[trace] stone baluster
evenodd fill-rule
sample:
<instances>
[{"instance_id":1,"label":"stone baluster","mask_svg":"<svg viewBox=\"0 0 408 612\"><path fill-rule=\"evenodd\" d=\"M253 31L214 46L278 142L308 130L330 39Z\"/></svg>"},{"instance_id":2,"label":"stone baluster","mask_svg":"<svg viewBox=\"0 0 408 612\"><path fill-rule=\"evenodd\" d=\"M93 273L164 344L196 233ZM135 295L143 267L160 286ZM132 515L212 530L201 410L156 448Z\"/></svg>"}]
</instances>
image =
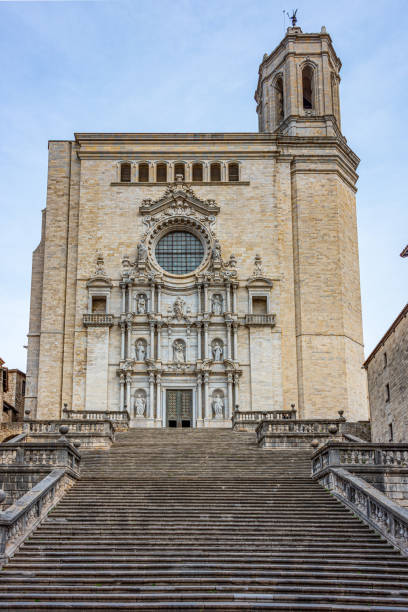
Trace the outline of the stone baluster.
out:
<instances>
[{"instance_id":1,"label":"stone baluster","mask_svg":"<svg viewBox=\"0 0 408 612\"><path fill-rule=\"evenodd\" d=\"M232 415L233 407L233 396L232 391L233 375L232 373L228 373L227 377L228 391L228 400L227 415L227 419L231 419Z\"/></svg>"},{"instance_id":2,"label":"stone baluster","mask_svg":"<svg viewBox=\"0 0 408 612\"><path fill-rule=\"evenodd\" d=\"M151 359L155 359L154 340L154 329L155 325L154 321L150 321L149 323L150 329L150 357Z\"/></svg>"},{"instance_id":3,"label":"stone baluster","mask_svg":"<svg viewBox=\"0 0 408 612\"><path fill-rule=\"evenodd\" d=\"M238 345L237 341L238 333L238 324L237 322L233 322L232 326L233 342L233 354L232 358L237 361L238 361Z\"/></svg>"},{"instance_id":4,"label":"stone baluster","mask_svg":"<svg viewBox=\"0 0 408 612\"><path fill-rule=\"evenodd\" d=\"M198 373L197 378L197 420L202 420L202 375Z\"/></svg>"},{"instance_id":5,"label":"stone baluster","mask_svg":"<svg viewBox=\"0 0 408 612\"><path fill-rule=\"evenodd\" d=\"M206 371L204 374L204 416L205 420L210 418L209 396L209 375Z\"/></svg>"},{"instance_id":6,"label":"stone baluster","mask_svg":"<svg viewBox=\"0 0 408 612\"><path fill-rule=\"evenodd\" d=\"M161 412L161 374L157 373L159 374L156 374L156 419L160 421L162 417Z\"/></svg>"},{"instance_id":7,"label":"stone baluster","mask_svg":"<svg viewBox=\"0 0 408 612\"><path fill-rule=\"evenodd\" d=\"M227 344L226 349L227 355L227 359L231 359L231 321L227 321L226 324L226 336Z\"/></svg>"},{"instance_id":8,"label":"stone baluster","mask_svg":"<svg viewBox=\"0 0 408 612\"><path fill-rule=\"evenodd\" d=\"M124 360L125 358L125 335L126 323L123 321L122 320L120 324L121 332L121 360Z\"/></svg>"},{"instance_id":9,"label":"stone baluster","mask_svg":"<svg viewBox=\"0 0 408 612\"><path fill-rule=\"evenodd\" d=\"M130 411L131 385L131 380L132 380L130 375L126 375L126 408L130 416Z\"/></svg>"},{"instance_id":10,"label":"stone baluster","mask_svg":"<svg viewBox=\"0 0 408 612\"><path fill-rule=\"evenodd\" d=\"M208 353L209 349L208 342L208 322L204 322L204 358L207 359L208 359Z\"/></svg>"},{"instance_id":11,"label":"stone baluster","mask_svg":"<svg viewBox=\"0 0 408 612\"><path fill-rule=\"evenodd\" d=\"M149 374L149 409L148 414L149 418L153 419L154 417L154 375L151 371Z\"/></svg>"}]
</instances>

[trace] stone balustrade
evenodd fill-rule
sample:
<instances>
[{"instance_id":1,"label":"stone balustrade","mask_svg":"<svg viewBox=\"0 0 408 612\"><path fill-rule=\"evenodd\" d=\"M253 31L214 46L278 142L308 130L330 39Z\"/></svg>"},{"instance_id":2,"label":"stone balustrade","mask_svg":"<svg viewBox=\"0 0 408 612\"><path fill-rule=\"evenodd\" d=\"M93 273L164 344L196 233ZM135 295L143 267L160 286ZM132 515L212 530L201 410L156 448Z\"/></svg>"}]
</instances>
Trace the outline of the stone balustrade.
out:
<instances>
[{"instance_id":1,"label":"stone balustrade","mask_svg":"<svg viewBox=\"0 0 408 612\"><path fill-rule=\"evenodd\" d=\"M312 476L320 476L331 467L343 467L349 470L367 471L365 469L371 466L385 468L408 468L408 444L388 443L366 443L362 444L345 442L329 442L317 450L312 457Z\"/></svg>"},{"instance_id":2,"label":"stone balustrade","mask_svg":"<svg viewBox=\"0 0 408 612\"><path fill-rule=\"evenodd\" d=\"M61 420L50 420L24 421L24 431L27 435L27 440L38 442L42 441L45 442L52 440L57 436L59 437L59 426L66 425L70 428L67 437L69 440L80 444L82 448L109 448L114 440L115 428L112 422L106 419L104 420L63 419Z\"/></svg>"},{"instance_id":3,"label":"stone balustrade","mask_svg":"<svg viewBox=\"0 0 408 612\"><path fill-rule=\"evenodd\" d=\"M276 321L276 314L245 314L245 325L251 325L274 326Z\"/></svg>"},{"instance_id":4,"label":"stone balustrade","mask_svg":"<svg viewBox=\"0 0 408 612\"><path fill-rule=\"evenodd\" d=\"M76 475L79 475L80 463L80 454L70 443L63 441L39 443L38 442L0 445L0 467L8 466L27 467L33 467L68 468Z\"/></svg>"},{"instance_id":5,"label":"stone balustrade","mask_svg":"<svg viewBox=\"0 0 408 612\"><path fill-rule=\"evenodd\" d=\"M320 484L328 489L340 501L402 552L406 556L408 556L408 510L399 505L361 478L342 468L330 468L319 480Z\"/></svg>"},{"instance_id":6,"label":"stone balustrade","mask_svg":"<svg viewBox=\"0 0 408 612\"><path fill-rule=\"evenodd\" d=\"M294 419L278 420L263 419L256 427L256 431L258 446L265 448L276 448L299 447L310 448L312 443L318 445L336 437L341 440L341 427L345 420L341 419L327 420L323 419L299 420Z\"/></svg>"},{"instance_id":7,"label":"stone balustrade","mask_svg":"<svg viewBox=\"0 0 408 612\"><path fill-rule=\"evenodd\" d=\"M296 410L281 410L253 411L241 411L235 410L232 419L232 429L236 431L254 431L259 423L263 420L291 420L296 419Z\"/></svg>"},{"instance_id":8,"label":"stone balustrade","mask_svg":"<svg viewBox=\"0 0 408 612\"><path fill-rule=\"evenodd\" d=\"M83 315L83 322L84 326L88 327L90 326L95 327L108 326L112 326L114 323L114 314L96 313L87 313Z\"/></svg>"},{"instance_id":9,"label":"stone balustrade","mask_svg":"<svg viewBox=\"0 0 408 612\"><path fill-rule=\"evenodd\" d=\"M78 411L64 409L63 412L64 418L72 420L92 420L96 421L101 420L110 420L114 425L116 430L127 430L129 426L129 422L130 418L129 414L126 410L120 411L99 411L95 410L89 411L88 410Z\"/></svg>"},{"instance_id":10,"label":"stone balustrade","mask_svg":"<svg viewBox=\"0 0 408 612\"><path fill-rule=\"evenodd\" d=\"M0 513L0 567L11 557L22 543L41 522L75 482L77 477L72 471L66 468L56 468L39 482L15 503Z\"/></svg>"}]
</instances>

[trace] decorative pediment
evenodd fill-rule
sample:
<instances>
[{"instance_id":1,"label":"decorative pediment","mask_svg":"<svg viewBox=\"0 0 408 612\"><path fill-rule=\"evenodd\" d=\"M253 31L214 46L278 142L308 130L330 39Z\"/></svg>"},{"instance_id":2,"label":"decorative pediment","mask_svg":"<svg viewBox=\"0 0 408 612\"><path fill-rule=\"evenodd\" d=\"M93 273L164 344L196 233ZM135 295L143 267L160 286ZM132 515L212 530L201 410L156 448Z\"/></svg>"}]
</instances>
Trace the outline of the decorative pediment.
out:
<instances>
[{"instance_id":1,"label":"decorative pediment","mask_svg":"<svg viewBox=\"0 0 408 612\"><path fill-rule=\"evenodd\" d=\"M260 255L256 254L254 261L254 268L253 272L251 276L247 281L247 287L252 286L253 288L266 286L272 287L273 284L271 279L268 278L265 273L263 268L262 259Z\"/></svg>"},{"instance_id":2,"label":"decorative pediment","mask_svg":"<svg viewBox=\"0 0 408 612\"><path fill-rule=\"evenodd\" d=\"M204 215L211 215L218 214L220 208L213 199L203 200L199 199L191 188L183 182L179 182L173 185L167 187L163 196L157 200L148 199L144 199L141 204L139 209L141 214L146 215L155 215L165 210L174 215L185 214L190 214L194 212Z\"/></svg>"},{"instance_id":3,"label":"decorative pediment","mask_svg":"<svg viewBox=\"0 0 408 612\"><path fill-rule=\"evenodd\" d=\"M87 287L112 287L112 283L106 272L104 268L104 260L103 255L99 253L97 256L95 270L93 275L87 282Z\"/></svg>"}]
</instances>

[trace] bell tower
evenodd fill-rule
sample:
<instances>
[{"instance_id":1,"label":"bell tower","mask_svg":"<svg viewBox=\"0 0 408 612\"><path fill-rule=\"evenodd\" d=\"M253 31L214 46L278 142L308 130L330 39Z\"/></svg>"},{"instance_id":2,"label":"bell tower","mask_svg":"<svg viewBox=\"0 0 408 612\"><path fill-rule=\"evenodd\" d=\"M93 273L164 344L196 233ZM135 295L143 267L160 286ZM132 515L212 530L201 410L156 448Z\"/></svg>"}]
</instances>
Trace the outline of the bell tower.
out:
<instances>
[{"instance_id":1,"label":"bell tower","mask_svg":"<svg viewBox=\"0 0 408 612\"><path fill-rule=\"evenodd\" d=\"M260 132L272 132L293 136L341 136L340 117L339 89L341 62L334 50L331 38L323 25L320 33L303 33L300 27L288 27L285 37L270 55L265 54L259 69L258 85L255 94Z\"/></svg>"}]
</instances>

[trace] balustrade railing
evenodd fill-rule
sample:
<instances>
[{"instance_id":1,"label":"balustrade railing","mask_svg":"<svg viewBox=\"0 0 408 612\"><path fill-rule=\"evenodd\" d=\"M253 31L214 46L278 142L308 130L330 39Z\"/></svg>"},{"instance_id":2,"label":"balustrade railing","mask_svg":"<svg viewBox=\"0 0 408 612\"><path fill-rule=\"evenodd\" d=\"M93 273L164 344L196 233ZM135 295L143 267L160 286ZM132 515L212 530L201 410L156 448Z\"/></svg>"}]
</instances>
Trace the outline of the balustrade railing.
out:
<instances>
[{"instance_id":1,"label":"balustrade railing","mask_svg":"<svg viewBox=\"0 0 408 612\"><path fill-rule=\"evenodd\" d=\"M263 420L283 420L283 421L296 419L296 410L277 410L255 411L241 411L235 410L232 417L232 429L249 430L254 431L259 423Z\"/></svg>"},{"instance_id":2,"label":"balustrade railing","mask_svg":"<svg viewBox=\"0 0 408 612\"><path fill-rule=\"evenodd\" d=\"M42 443L36 443L8 444L0 447L0 466L39 467L49 467L53 469L57 467L62 468L68 468L79 475L80 461L80 453L72 446L67 442L62 441L53 443L48 442Z\"/></svg>"},{"instance_id":3,"label":"balustrade railing","mask_svg":"<svg viewBox=\"0 0 408 612\"><path fill-rule=\"evenodd\" d=\"M69 435L78 434L90 434L94 433L105 434L113 434L114 432L112 423L108 420L73 420L64 419L66 420L50 421L26 421L24 424L24 430L29 434L55 434L59 432L59 428L61 424L65 424L69 426Z\"/></svg>"},{"instance_id":4,"label":"balustrade railing","mask_svg":"<svg viewBox=\"0 0 408 612\"><path fill-rule=\"evenodd\" d=\"M275 326L276 315L274 314L245 314L245 325L268 325Z\"/></svg>"},{"instance_id":5,"label":"balustrade railing","mask_svg":"<svg viewBox=\"0 0 408 612\"><path fill-rule=\"evenodd\" d=\"M113 422L126 423L130 420L129 413L126 411L99 411L95 410L89 411L86 410L82 411L67 410L63 410L64 417L68 419L81 420L109 420Z\"/></svg>"},{"instance_id":6,"label":"balustrade railing","mask_svg":"<svg viewBox=\"0 0 408 612\"><path fill-rule=\"evenodd\" d=\"M83 324L86 326L112 326L114 322L114 315L110 314L100 313L88 313L83 315Z\"/></svg>"},{"instance_id":7,"label":"balustrade railing","mask_svg":"<svg viewBox=\"0 0 408 612\"><path fill-rule=\"evenodd\" d=\"M300 420L276 421L264 420L258 425L257 434L262 435L267 433L278 434L336 434L339 430L339 420Z\"/></svg>"},{"instance_id":8,"label":"balustrade railing","mask_svg":"<svg viewBox=\"0 0 408 612\"><path fill-rule=\"evenodd\" d=\"M361 478L342 468L332 468L318 481L330 490L339 500L401 551L404 555L408 557L408 511L394 502Z\"/></svg>"},{"instance_id":9,"label":"balustrade railing","mask_svg":"<svg viewBox=\"0 0 408 612\"><path fill-rule=\"evenodd\" d=\"M0 567L14 553L24 540L42 521L70 487L75 483L75 477L64 468L56 468L32 488L32 489L4 511L0 513Z\"/></svg>"},{"instance_id":10,"label":"balustrade railing","mask_svg":"<svg viewBox=\"0 0 408 612\"><path fill-rule=\"evenodd\" d=\"M362 444L356 443L330 441L315 452L312 458L312 474L315 476L331 467L343 467L347 469L363 470L371 466L381 468L408 468L408 444L384 443L366 443Z\"/></svg>"}]
</instances>

